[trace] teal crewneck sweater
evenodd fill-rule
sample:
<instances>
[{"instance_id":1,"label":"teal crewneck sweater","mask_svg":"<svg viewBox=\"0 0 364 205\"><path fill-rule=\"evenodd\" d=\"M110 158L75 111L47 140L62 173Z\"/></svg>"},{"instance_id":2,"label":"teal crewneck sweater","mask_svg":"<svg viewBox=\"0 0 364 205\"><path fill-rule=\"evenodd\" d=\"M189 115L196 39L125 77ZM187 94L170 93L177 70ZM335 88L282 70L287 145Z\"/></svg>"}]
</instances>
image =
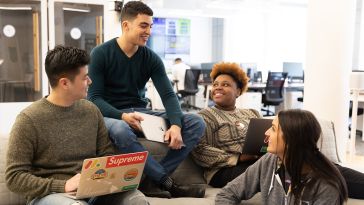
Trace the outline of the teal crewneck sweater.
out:
<instances>
[{"instance_id":1,"label":"teal crewneck sweater","mask_svg":"<svg viewBox=\"0 0 364 205\"><path fill-rule=\"evenodd\" d=\"M121 119L122 112L121 109L146 107L147 103L145 96L146 91L145 86L148 80L151 78L163 102L170 123L181 127L182 112L177 99L170 82L166 74L164 66L159 56L147 47L141 45L132 57L128 57L117 44L116 37L93 49L91 53L91 62L89 66L89 76L93 82L89 88L88 99L97 105L101 111L104 117L108 117L117 119Z\"/></svg>"}]
</instances>

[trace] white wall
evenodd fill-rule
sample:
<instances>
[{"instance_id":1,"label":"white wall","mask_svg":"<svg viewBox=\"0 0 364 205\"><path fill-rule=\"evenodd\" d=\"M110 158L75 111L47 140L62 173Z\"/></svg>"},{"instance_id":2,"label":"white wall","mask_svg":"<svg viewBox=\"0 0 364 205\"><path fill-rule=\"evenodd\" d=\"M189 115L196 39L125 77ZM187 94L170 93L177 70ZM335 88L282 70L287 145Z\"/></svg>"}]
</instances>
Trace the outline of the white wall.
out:
<instances>
[{"instance_id":1,"label":"white wall","mask_svg":"<svg viewBox=\"0 0 364 205\"><path fill-rule=\"evenodd\" d=\"M363 5L362 3L361 14L361 21L360 19L361 26L358 28L362 29L360 31L360 38L359 36L360 43L359 48L360 46L359 53L359 64L357 69L364 70L364 12Z\"/></svg>"},{"instance_id":2,"label":"white wall","mask_svg":"<svg viewBox=\"0 0 364 205\"><path fill-rule=\"evenodd\" d=\"M224 59L228 61L245 62L257 62L259 70L266 71L282 71L282 62L305 62L306 18L306 7L301 7L279 6L267 9L247 9L241 12L241 14L227 17L225 23Z\"/></svg>"},{"instance_id":3,"label":"white wall","mask_svg":"<svg viewBox=\"0 0 364 205\"><path fill-rule=\"evenodd\" d=\"M185 17L191 19L191 42L190 59L191 63L193 63L210 62L212 58L212 19L207 17Z\"/></svg>"},{"instance_id":4,"label":"white wall","mask_svg":"<svg viewBox=\"0 0 364 205\"><path fill-rule=\"evenodd\" d=\"M120 19L119 14L119 13L112 10L110 10L106 8L104 14L104 36L104 40L105 42L113 38L117 37L121 35L121 25L119 19Z\"/></svg>"}]
</instances>

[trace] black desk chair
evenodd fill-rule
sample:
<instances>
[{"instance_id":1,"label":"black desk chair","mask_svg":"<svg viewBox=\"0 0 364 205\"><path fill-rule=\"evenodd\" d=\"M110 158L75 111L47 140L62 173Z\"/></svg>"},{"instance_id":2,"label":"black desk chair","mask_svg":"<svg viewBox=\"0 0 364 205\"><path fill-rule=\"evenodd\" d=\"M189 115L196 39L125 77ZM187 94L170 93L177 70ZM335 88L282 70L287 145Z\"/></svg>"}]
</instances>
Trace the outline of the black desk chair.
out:
<instances>
[{"instance_id":1,"label":"black desk chair","mask_svg":"<svg viewBox=\"0 0 364 205\"><path fill-rule=\"evenodd\" d=\"M285 72L269 72L267 81L263 96L262 97L262 102L267 109L262 109L262 111L266 111L266 116L271 116L276 114L268 109L270 105L274 106L277 106L281 104L284 100L283 92L284 86L285 81L287 77L287 73Z\"/></svg>"},{"instance_id":2,"label":"black desk chair","mask_svg":"<svg viewBox=\"0 0 364 205\"><path fill-rule=\"evenodd\" d=\"M197 107L193 105L192 105L188 99L189 96L195 96L198 91L198 82L201 71L200 69L187 69L186 71L184 83L184 89L179 91L178 86L176 82L177 89L177 93L179 97L182 101L181 107L186 107L187 112L189 108L199 109L201 109Z\"/></svg>"}]
</instances>

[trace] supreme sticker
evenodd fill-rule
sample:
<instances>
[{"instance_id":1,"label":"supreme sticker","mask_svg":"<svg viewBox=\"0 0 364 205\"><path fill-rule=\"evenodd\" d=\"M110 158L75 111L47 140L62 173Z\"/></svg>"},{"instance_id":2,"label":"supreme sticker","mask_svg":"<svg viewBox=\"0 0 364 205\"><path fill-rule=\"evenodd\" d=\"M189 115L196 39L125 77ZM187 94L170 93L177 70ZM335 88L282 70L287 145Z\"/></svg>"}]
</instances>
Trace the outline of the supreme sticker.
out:
<instances>
[{"instance_id":1,"label":"supreme sticker","mask_svg":"<svg viewBox=\"0 0 364 205\"><path fill-rule=\"evenodd\" d=\"M123 166L128 165L142 163L144 163L147 157L147 153L146 152L142 152L140 153L133 153L115 156L108 157L107 159L106 168Z\"/></svg>"}]
</instances>

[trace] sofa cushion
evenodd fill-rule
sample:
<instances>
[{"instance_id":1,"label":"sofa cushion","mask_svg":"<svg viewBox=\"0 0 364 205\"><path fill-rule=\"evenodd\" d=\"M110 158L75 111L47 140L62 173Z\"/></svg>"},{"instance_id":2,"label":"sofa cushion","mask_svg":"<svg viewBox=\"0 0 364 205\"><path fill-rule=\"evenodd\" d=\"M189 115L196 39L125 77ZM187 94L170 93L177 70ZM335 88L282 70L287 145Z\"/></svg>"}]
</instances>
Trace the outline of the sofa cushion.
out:
<instances>
[{"instance_id":1,"label":"sofa cushion","mask_svg":"<svg viewBox=\"0 0 364 205\"><path fill-rule=\"evenodd\" d=\"M5 179L4 172L5 174L6 156L8 139L4 137L0 137L0 205L16 205L25 204L25 199L19 195L9 191L5 183Z\"/></svg>"},{"instance_id":2,"label":"sofa cushion","mask_svg":"<svg viewBox=\"0 0 364 205\"><path fill-rule=\"evenodd\" d=\"M326 120L319 119L319 121L322 131L322 135L317 144L321 152L329 159L333 162L336 163L340 163L341 161L338 154L337 145L337 141L333 122Z\"/></svg>"}]
</instances>

